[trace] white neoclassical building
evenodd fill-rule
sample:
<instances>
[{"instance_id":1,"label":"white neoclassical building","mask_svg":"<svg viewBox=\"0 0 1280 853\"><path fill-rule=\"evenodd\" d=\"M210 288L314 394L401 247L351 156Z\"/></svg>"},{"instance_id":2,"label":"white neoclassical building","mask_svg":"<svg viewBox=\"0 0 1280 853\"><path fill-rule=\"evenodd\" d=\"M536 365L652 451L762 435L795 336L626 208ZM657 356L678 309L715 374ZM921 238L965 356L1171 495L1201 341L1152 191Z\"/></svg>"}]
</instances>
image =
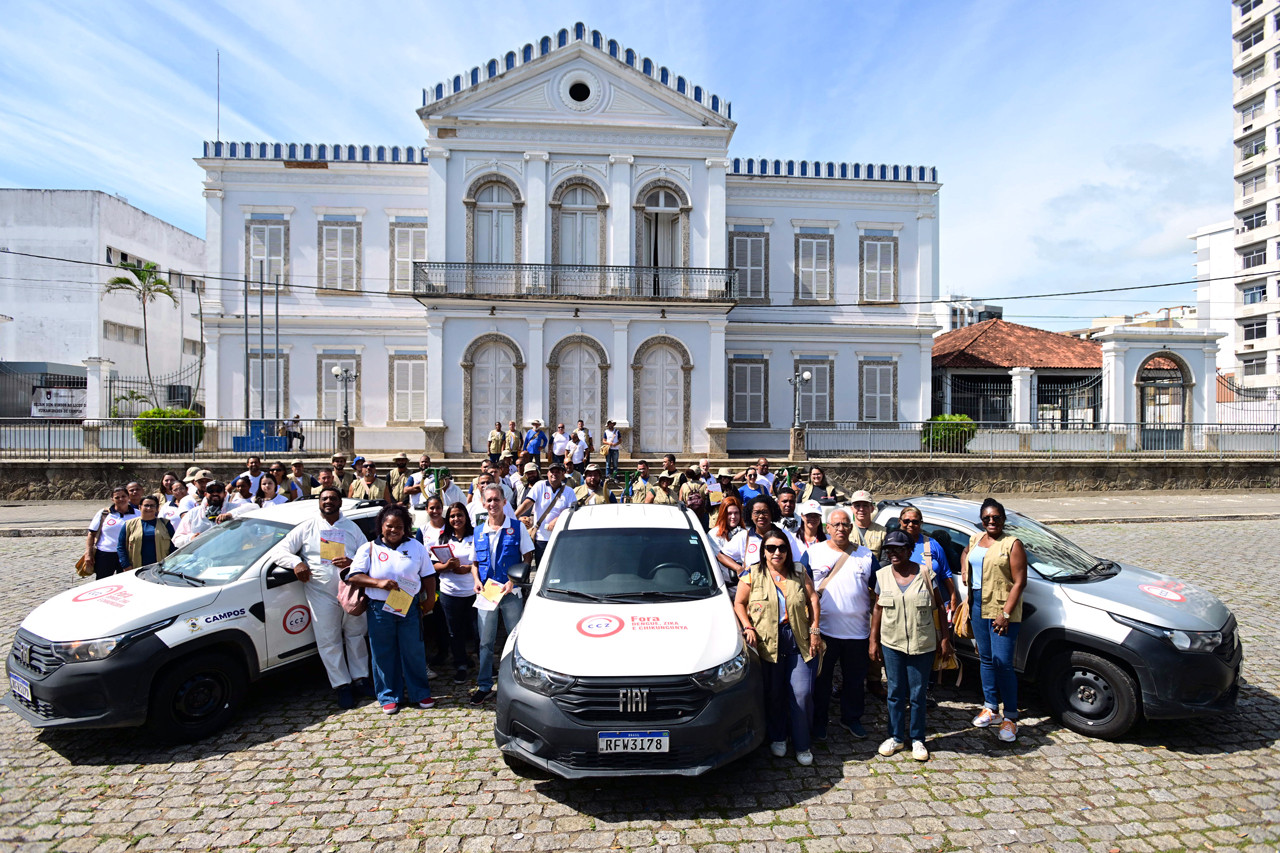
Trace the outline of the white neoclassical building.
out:
<instances>
[{"instance_id":1,"label":"white neoclassical building","mask_svg":"<svg viewBox=\"0 0 1280 853\"><path fill-rule=\"evenodd\" d=\"M620 424L630 453L785 451L796 407L801 421L901 422L929 417L933 307L938 291L938 190L936 169L919 166L746 157L730 150L735 127L728 102L579 23L425 90L420 110L426 143L407 147L284 143L205 143L208 267L226 278L267 281L263 300L256 284L227 283L205 307L208 351L218 368L207 398L211 414L229 418L279 408L308 417L343 417L343 389L331 373L335 365L359 374L345 402L361 448L427 449L450 454L480 452L494 421L586 422L597 433L608 418ZM259 302L266 312L266 336L259 335ZM807 372L796 400L790 379ZM280 281L277 344L274 282Z\"/></svg>"}]
</instances>

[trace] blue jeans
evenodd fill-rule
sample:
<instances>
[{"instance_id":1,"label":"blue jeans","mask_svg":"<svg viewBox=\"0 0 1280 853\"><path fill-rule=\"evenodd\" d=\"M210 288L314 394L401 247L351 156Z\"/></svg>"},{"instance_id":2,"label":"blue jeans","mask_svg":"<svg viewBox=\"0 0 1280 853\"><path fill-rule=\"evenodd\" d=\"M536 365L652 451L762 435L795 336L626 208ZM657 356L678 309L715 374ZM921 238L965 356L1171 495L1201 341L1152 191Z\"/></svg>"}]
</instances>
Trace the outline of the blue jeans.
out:
<instances>
[{"instance_id":1,"label":"blue jeans","mask_svg":"<svg viewBox=\"0 0 1280 853\"><path fill-rule=\"evenodd\" d=\"M477 686L480 691L489 691L493 689L494 677L493 667L495 653L494 646L497 638L499 615L505 625L508 634L515 628L519 621L523 608L523 598L513 594L506 594L500 601L497 608L493 610L476 610L480 637L477 682Z\"/></svg>"},{"instance_id":2,"label":"blue jeans","mask_svg":"<svg viewBox=\"0 0 1280 853\"><path fill-rule=\"evenodd\" d=\"M366 613L371 655L371 664L374 686L379 704L400 703L404 702L415 703L430 697L425 650L422 639L417 596L407 616L402 616L382 610L384 602L370 599Z\"/></svg>"},{"instance_id":3,"label":"blue jeans","mask_svg":"<svg viewBox=\"0 0 1280 853\"><path fill-rule=\"evenodd\" d=\"M779 647L775 663L762 663L765 690L767 738L771 742L785 742L789 730L793 747L797 753L811 749L811 723L813 715L813 686L817 665L817 657L807 663L803 660L789 625L781 625L779 631Z\"/></svg>"},{"instance_id":4,"label":"blue jeans","mask_svg":"<svg viewBox=\"0 0 1280 853\"><path fill-rule=\"evenodd\" d=\"M476 611L474 607L475 595L456 596L441 593L438 602L448 629L448 642L455 668L462 668L468 666L468 644L476 634Z\"/></svg>"},{"instance_id":5,"label":"blue jeans","mask_svg":"<svg viewBox=\"0 0 1280 853\"><path fill-rule=\"evenodd\" d=\"M926 737L926 697L928 681L934 658L934 651L913 655L909 655L882 645L882 651L887 682L889 736L900 742L913 741L924 741ZM906 705L910 702L910 724L908 732L906 716Z\"/></svg>"},{"instance_id":6,"label":"blue jeans","mask_svg":"<svg viewBox=\"0 0 1280 853\"><path fill-rule=\"evenodd\" d=\"M868 654L869 639L845 639L823 636L827 646L821 670L816 677L814 692L813 730L818 733L826 733L835 669L838 664L843 671L843 686L840 702L840 721L847 725L860 723L865 709L865 680L869 661Z\"/></svg>"},{"instance_id":7,"label":"blue jeans","mask_svg":"<svg viewBox=\"0 0 1280 853\"><path fill-rule=\"evenodd\" d=\"M606 451L605 457L606 463L605 477L612 477L616 475L618 471L619 456L620 452L617 448Z\"/></svg>"},{"instance_id":8,"label":"blue jeans","mask_svg":"<svg viewBox=\"0 0 1280 853\"><path fill-rule=\"evenodd\" d=\"M1014 667L1014 652L1021 622L1009 622L1006 634L997 634L993 628L993 620L980 618L976 614L980 612L980 599L971 608L975 616L972 620L975 644L979 653L981 682L985 707L993 711L999 711L1003 705L1005 719L1018 720L1017 687L1017 677Z\"/></svg>"}]
</instances>

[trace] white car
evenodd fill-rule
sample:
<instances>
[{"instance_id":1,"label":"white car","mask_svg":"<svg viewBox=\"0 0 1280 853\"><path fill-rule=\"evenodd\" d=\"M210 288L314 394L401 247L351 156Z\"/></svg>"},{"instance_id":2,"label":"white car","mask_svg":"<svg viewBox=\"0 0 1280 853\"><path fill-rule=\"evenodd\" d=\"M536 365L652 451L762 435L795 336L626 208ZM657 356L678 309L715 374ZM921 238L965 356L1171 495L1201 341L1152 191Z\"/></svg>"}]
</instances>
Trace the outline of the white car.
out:
<instances>
[{"instance_id":1,"label":"white car","mask_svg":"<svg viewBox=\"0 0 1280 853\"><path fill-rule=\"evenodd\" d=\"M564 777L654 774L696 775L734 760L757 748L764 738L763 691L758 657L744 642L724 582L701 524L691 512L679 506L613 504L576 508L562 515L530 587L522 618L507 640L499 670L495 740L512 769L525 773L534 768ZM527 567L520 563L509 572L518 583L527 580Z\"/></svg>"},{"instance_id":2,"label":"white car","mask_svg":"<svg viewBox=\"0 0 1280 853\"><path fill-rule=\"evenodd\" d=\"M34 727L89 728L124 727L148 724L162 740L197 740L224 726L236 712L251 681L317 653L303 586L289 570L267 567L266 553L297 524L319 512L316 500L267 507L219 525L154 565L78 586L43 603L21 622L6 662L10 690L2 701ZM381 505L344 499L342 512L370 537Z\"/></svg>"}]
</instances>

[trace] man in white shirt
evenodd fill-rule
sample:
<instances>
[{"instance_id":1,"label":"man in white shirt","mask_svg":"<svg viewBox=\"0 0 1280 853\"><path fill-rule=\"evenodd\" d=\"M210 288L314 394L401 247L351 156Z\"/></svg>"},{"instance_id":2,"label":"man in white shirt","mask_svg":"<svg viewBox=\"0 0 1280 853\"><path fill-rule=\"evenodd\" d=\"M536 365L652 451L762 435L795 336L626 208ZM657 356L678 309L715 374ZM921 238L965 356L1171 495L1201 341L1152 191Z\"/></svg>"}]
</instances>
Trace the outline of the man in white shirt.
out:
<instances>
[{"instance_id":1,"label":"man in white shirt","mask_svg":"<svg viewBox=\"0 0 1280 853\"><path fill-rule=\"evenodd\" d=\"M614 419L607 420L603 436L603 446L605 453L605 479L613 478L617 476L620 447L620 432L617 428Z\"/></svg>"},{"instance_id":2,"label":"man in white shirt","mask_svg":"<svg viewBox=\"0 0 1280 853\"><path fill-rule=\"evenodd\" d=\"M563 462L572 437L565 433L565 424L559 423L551 437L551 445L550 443L552 461L556 461Z\"/></svg>"},{"instance_id":3,"label":"man in white shirt","mask_svg":"<svg viewBox=\"0 0 1280 853\"><path fill-rule=\"evenodd\" d=\"M767 491L772 494L775 482L775 474L769 471L769 462L767 458L763 457L758 457L755 467L757 484L762 483L767 487ZM734 477L735 482L745 482L747 479L747 471L745 470Z\"/></svg>"},{"instance_id":4,"label":"man in white shirt","mask_svg":"<svg viewBox=\"0 0 1280 853\"><path fill-rule=\"evenodd\" d=\"M264 472L261 466L261 459L257 456L250 456L247 460L247 470L243 472L239 477L249 477L251 484L251 496L256 495Z\"/></svg>"},{"instance_id":5,"label":"man in white shirt","mask_svg":"<svg viewBox=\"0 0 1280 853\"><path fill-rule=\"evenodd\" d=\"M593 442L590 430L585 425L584 420L578 419L576 427L572 434L573 441L582 445L584 454L585 462L582 460L575 460L578 465L580 470L585 464L589 463Z\"/></svg>"},{"instance_id":6,"label":"man in white shirt","mask_svg":"<svg viewBox=\"0 0 1280 853\"><path fill-rule=\"evenodd\" d=\"M872 608L876 600L871 588L879 563L869 549L849 540L853 522L847 509L837 508L831 512L827 522L828 539L812 545L805 557L821 602L821 628L826 647L822 666L815 681L813 735L818 740L825 738L835 667L842 667L843 685L840 702L840 723L856 740L867 737L861 721L865 706L865 683L868 664L868 642Z\"/></svg>"},{"instance_id":7,"label":"man in white shirt","mask_svg":"<svg viewBox=\"0 0 1280 853\"><path fill-rule=\"evenodd\" d=\"M205 487L205 493L202 500L184 513L181 522L176 526L172 542L174 549L181 548L200 535L215 526L220 518L228 509L224 485L216 481L209 481Z\"/></svg>"},{"instance_id":8,"label":"man in white shirt","mask_svg":"<svg viewBox=\"0 0 1280 853\"><path fill-rule=\"evenodd\" d=\"M575 494L565 481L565 468L562 463L554 462L548 467L547 480L535 483L517 509L516 516L525 521L528 526L537 528L534 536L535 560L540 563L557 520L564 511L576 504Z\"/></svg>"},{"instance_id":9,"label":"man in white shirt","mask_svg":"<svg viewBox=\"0 0 1280 853\"><path fill-rule=\"evenodd\" d=\"M342 494L337 488L327 487L319 494L319 513L297 526L273 547L269 555L275 565L292 570L304 587L308 605L311 611L317 648L340 708L354 708L356 687L366 695L373 696L372 684L369 680L370 662L366 641L367 627L366 617L347 614L337 600L341 570L349 568L358 548L367 541L359 527L341 514ZM332 556L339 551L343 556Z\"/></svg>"},{"instance_id":10,"label":"man in white shirt","mask_svg":"<svg viewBox=\"0 0 1280 853\"><path fill-rule=\"evenodd\" d=\"M203 469L198 469L186 477L184 481L189 485L188 493L179 503L179 510L184 515L203 500L208 483L213 479L212 473Z\"/></svg>"},{"instance_id":11,"label":"man in white shirt","mask_svg":"<svg viewBox=\"0 0 1280 853\"><path fill-rule=\"evenodd\" d=\"M447 468L440 469L439 494L446 510L455 503L467 504L467 497L464 491L454 483L451 470Z\"/></svg>"},{"instance_id":12,"label":"man in white shirt","mask_svg":"<svg viewBox=\"0 0 1280 853\"><path fill-rule=\"evenodd\" d=\"M421 529L426 523L425 505L426 499L435 493L435 485L434 476L431 470L431 457L424 452L420 457L419 464L419 470L411 474L405 487L404 492L408 497L415 526Z\"/></svg>"}]
</instances>

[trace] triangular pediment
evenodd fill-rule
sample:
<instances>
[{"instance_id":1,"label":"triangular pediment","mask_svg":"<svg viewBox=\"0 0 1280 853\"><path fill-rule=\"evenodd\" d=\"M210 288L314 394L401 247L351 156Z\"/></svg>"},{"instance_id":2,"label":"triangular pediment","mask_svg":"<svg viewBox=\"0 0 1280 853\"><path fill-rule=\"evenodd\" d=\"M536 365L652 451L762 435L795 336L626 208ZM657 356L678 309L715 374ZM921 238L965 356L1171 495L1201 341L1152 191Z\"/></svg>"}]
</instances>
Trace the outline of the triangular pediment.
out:
<instances>
[{"instance_id":1,"label":"triangular pediment","mask_svg":"<svg viewBox=\"0 0 1280 853\"><path fill-rule=\"evenodd\" d=\"M735 126L726 114L728 105L715 98L716 111L712 109L712 96L678 78L679 89L580 40L470 85L460 86L458 91L432 101L418 111L424 121L450 121L489 123L538 123L635 126L658 128L702 128L731 131ZM663 68L657 73L666 74L669 84L672 78ZM458 77L448 87L458 87Z\"/></svg>"}]
</instances>

